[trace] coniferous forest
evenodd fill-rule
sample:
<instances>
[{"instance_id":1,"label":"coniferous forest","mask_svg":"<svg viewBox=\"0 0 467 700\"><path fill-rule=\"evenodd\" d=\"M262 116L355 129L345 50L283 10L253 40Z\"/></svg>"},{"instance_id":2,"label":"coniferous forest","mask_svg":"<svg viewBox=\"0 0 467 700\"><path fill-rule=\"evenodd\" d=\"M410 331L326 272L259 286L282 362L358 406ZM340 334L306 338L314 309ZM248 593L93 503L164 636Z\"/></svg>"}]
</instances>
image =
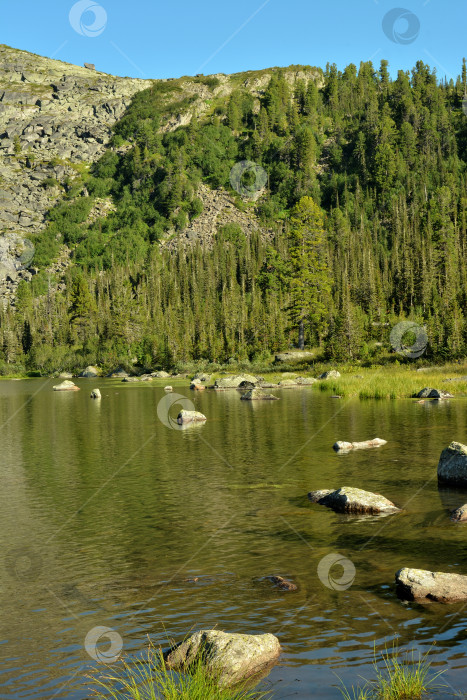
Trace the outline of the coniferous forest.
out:
<instances>
[{"instance_id":1,"label":"coniferous forest","mask_svg":"<svg viewBox=\"0 0 467 700\"><path fill-rule=\"evenodd\" d=\"M322 347L329 360L377 360L389 345L389 328L407 318L425 327L429 342L426 358L452 360L467 353L467 137L467 115L462 111L467 79L465 61L458 81L439 81L435 71L421 61L410 71L391 77L386 60L377 68L367 62L338 71L335 64L308 72L314 77L293 82L275 68L259 100L244 86L245 74L228 98L213 99L205 116L169 132L163 128L170 116L190 110L190 99L183 96L177 81L155 82L152 88L137 94L123 118L117 123L110 147L90 172L85 169L67 183L63 201L49 212L47 229L37 234L34 281L20 283L16 307L1 312L3 373L24 369L50 372L96 364L109 368L136 360L142 367L181 367L189 363L266 362L272 353L294 346ZM212 244L177 245L186 227L204 211L199 184L229 190L240 210L256 214L257 231L246 232L235 222L219 228ZM251 160L267 172L267 183L256 199L244 198L232 189L230 174L234 164ZM47 270L65 244L72 250L73 265L66 272L66 285L57 285ZM107 217L88 218L96 202L110 197L116 208ZM216 88L217 77L199 78L207 87Z\"/></svg>"}]
</instances>

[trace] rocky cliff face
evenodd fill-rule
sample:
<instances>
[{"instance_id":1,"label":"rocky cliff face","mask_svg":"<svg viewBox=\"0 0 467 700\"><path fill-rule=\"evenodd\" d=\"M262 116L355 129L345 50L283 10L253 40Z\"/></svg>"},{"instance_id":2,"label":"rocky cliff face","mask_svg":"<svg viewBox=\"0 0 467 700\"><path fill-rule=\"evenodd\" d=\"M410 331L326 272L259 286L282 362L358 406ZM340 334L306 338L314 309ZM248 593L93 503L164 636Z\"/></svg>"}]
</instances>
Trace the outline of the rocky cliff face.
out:
<instances>
[{"instance_id":1,"label":"rocky cliff face","mask_svg":"<svg viewBox=\"0 0 467 700\"><path fill-rule=\"evenodd\" d=\"M149 86L151 81L115 77L9 48L0 45L0 232L10 231L27 234L41 228L44 223L44 214L60 196L60 190L54 182L63 183L67 177L74 175L77 165L94 161L101 155L110 136L112 126L122 115L136 92Z\"/></svg>"},{"instance_id":2,"label":"rocky cliff face","mask_svg":"<svg viewBox=\"0 0 467 700\"><path fill-rule=\"evenodd\" d=\"M45 215L63 195L69 181L98 159L104 151L110 139L112 127L122 116L136 93L151 86L154 81L117 77L0 45L0 302L14 303L16 288L21 279L29 280L34 272L27 269L32 256L28 239L45 227ZM259 98L270 80L270 70L227 76L218 74L215 86L211 87L195 77L177 79L180 97L194 97L186 113L172 115L162 127L163 131L174 130L209 111L211 98L227 98L234 88L242 87L255 96L259 110ZM240 223L246 232L258 228L255 217L238 212L228 194L203 188L199 194L205 206L202 217L181 236L184 244L200 238L206 243L212 239L218 226L230 221ZM298 79L318 79L318 73L288 69L284 77L291 83ZM64 272L70 261L70 250L63 250L60 259L60 271ZM177 243L172 240L167 244L173 248Z\"/></svg>"}]
</instances>

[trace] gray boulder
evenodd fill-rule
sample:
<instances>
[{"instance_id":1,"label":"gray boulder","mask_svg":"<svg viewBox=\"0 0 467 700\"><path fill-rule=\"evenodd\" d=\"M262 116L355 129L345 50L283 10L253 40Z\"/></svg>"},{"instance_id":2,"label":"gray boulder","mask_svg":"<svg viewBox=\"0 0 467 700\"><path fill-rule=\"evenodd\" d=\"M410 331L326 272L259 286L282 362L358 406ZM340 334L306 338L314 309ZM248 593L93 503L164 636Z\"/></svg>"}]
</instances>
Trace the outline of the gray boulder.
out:
<instances>
[{"instance_id":1,"label":"gray boulder","mask_svg":"<svg viewBox=\"0 0 467 700\"><path fill-rule=\"evenodd\" d=\"M101 399L101 393L99 389L97 388L98 389L94 389L91 393L91 398L94 399Z\"/></svg>"},{"instance_id":2,"label":"gray boulder","mask_svg":"<svg viewBox=\"0 0 467 700\"><path fill-rule=\"evenodd\" d=\"M342 375L336 370L331 370L325 372L319 376L319 379L324 380L322 379L338 378Z\"/></svg>"},{"instance_id":3,"label":"gray boulder","mask_svg":"<svg viewBox=\"0 0 467 700\"><path fill-rule=\"evenodd\" d=\"M177 422L181 425L190 423L195 422L203 422L207 420L205 415L201 413L196 411L192 411L182 410L179 414L177 418Z\"/></svg>"},{"instance_id":4,"label":"gray boulder","mask_svg":"<svg viewBox=\"0 0 467 700\"><path fill-rule=\"evenodd\" d=\"M173 387L169 385L168 385L164 387L164 391L168 392L172 392L173 391Z\"/></svg>"},{"instance_id":5,"label":"gray boulder","mask_svg":"<svg viewBox=\"0 0 467 700\"><path fill-rule=\"evenodd\" d=\"M452 521L459 522L463 522L467 521L467 504L464 504L464 505L456 509L452 512L450 517Z\"/></svg>"},{"instance_id":6,"label":"gray boulder","mask_svg":"<svg viewBox=\"0 0 467 700\"><path fill-rule=\"evenodd\" d=\"M59 378L64 379L72 379L73 375L72 373L68 372L62 372L59 374Z\"/></svg>"},{"instance_id":7,"label":"gray boulder","mask_svg":"<svg viewBox=\"0 0 467 700\"><path fill-rule=\"evenodd\" d=\"M428 387L426 387L419 392L416 396L416 398L420 398L424 399L425 398L438 399L453 398L453 395L448 392L435 389Z\"/></svg>"},{"instance_id":8,"label":"gray boulder","mask_svg":"<svg viewBox=\"0 0 467 700\"><path fill-rule=\"evenodd\" d=\"M93 366L87 366L78 376L81 378L94 378L99 376L99 372L97 368Z\"/></svg>"},{"instance_id":9,"label":"gray boulder","mask_svg":"<svg viewBox=\"0 0 467 700\"><path fill-rule=\"evenodd\" d=\"M258 388L254 388L241 396L241 400L247 400L251 401L256 400L278 400L278 397L267 393Z\"/></svg>"},{"instance_id":10,"label":"gray boulder","mask_svg":"<svg viewBox=\"0 0 467 700\"><path fill-rule=\"evenodd\" d=\"M155 378L167 378L171 376L168 372L164 371L159 371L151 374L152 377Z\"/></svg>"},{"instance_id":11,"label":"gray boulder","mask_svg":"<svg viewBox=\"0 0 467 700\"><path fill-rule=\"evenodd\" d=\"M400 509L382 495L351 487L342 487L334 491L326 491L310 492L308 496L311 501L330 508L337 512L357 514L366 514L393 513L400 511Z\"/></svg>"},{"instance_id":12,"label":"gray boulder","mask_svg":"<svg viewBox=\"0 0 467 700\"><path fill-rule=\"evenodd\" d=\"M467 446L457 442L452 442L449 446L443 450L440 456L437 473L438 473L438 481L442 483L446 483L464 487L467 486Z\"/></svg>"},{"instance_id":13,"label":"gray boulder","mask_svg":"<svg viewBox=\"0 0 467 700\"><path fill-rule=\"evenodd\" d=\"M297 377L295 381L297 385L304 386L312 385L316 383L317 383L317 379L312 377Z\"/></svg>"},{"instance_id":14,"label":"gray boulder","mask_svg":"<svg viewBox=\"0 0 467 700\"><path fill-rule=\"evenodd\" d=\"M256 378L251 375L236 375L234 376L230 376L224 377L217 379L214 385L214 389L222 389L239 388L243 382L247 382L255 386L258 382Z\"/></svg>"},{"instance_id":15,"label":"gray boulder","mask_svg":"<svg viewBox=\"0 0 467 700\"><path fill-rule=\"evenodd\" d=\"M117 369L113 371L106 376L109 378L117 378L122 379L127 377L130 375L122 368L117 368Z\"/></svg>"},{"instance_id":16,"label":"gray boulder","mask_svg":"<svg viewBox=\"0 0 467 700\"><path fill-rule=\"evenodd\" d=\"M294 379L284 379L279 382L277 386L280 388L288 388L295 387L298 385L296 380Z\"/></svg>"},{"instance_id":17,"label":"gray boulder","mask_svg":"<svg viewBox=\"0 0 467 700\"><path fill-rule=\"evenodd\" d=\"M166 664L169 669L187 671L196 662L202 659L207 671L215 677L221 687L229 687L237 685L251 678L258 680L266 675L275 663L280 655L280 647L279 640L272 634L255 635L237 634L231 634L217 630L204 630L196 633L180 644L164 654Z\"/></svg>"},{"instance_id":18,"label":"gray boulder","mask_svg":"<svg viewBox=\"0 0 467 700\"><path fill-rule=\"evenodd\" d=\"M401 599L408 600L414 600L418 602L436 602L449 603L467 600L467 576L463 575L407 568L403 568L395 574L396 592Z\"/></svg>"},{"instance_id":19,"label":"gray boulder","mask_svg":"<svg viewBox=\"0 0 467 700\"><path fill-rule=\"evenodd\" d=\"M81 389L72 382L73 381L66 380L61 383L61 384L53 386L53 390L56 391L77 391Z\"/></svg>"},{"instance_id":20,"label":"gray boulder","mask_svg":"<svg viewBox=\"0 0 467 700\"><path fill-rule=\"evenodd\" d=\"M196 382L209 383L211 380L211 375L208 374L203 372L199 372L195 374L196 375L192 378L192 382Z\"/></svg>"}]
</instances>

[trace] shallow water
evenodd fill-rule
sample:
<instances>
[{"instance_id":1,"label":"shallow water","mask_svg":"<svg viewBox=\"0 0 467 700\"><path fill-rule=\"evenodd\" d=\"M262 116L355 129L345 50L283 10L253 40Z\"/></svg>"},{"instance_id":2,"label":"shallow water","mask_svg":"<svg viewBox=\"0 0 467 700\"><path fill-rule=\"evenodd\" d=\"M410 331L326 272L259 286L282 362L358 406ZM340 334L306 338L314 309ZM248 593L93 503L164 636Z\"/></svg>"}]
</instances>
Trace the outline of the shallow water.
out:
<instances>
[{"instance_id":1,"label":"shallow water","mask_svg":"<svg viewBox=\"0 0 467 700\"><path fill-rule=\"evenodd\" d=\"M280 402L242 402L237 391L195 393L175 387L209 417L206 424L183 430L168 429L157 417L168 400L161 387L79 379L82 392L52 393L53 379L0 382L0 441L2 458L0 598L0 698L49 698L81 700L90 696L85 676L98 666L85 649L86 635L98 625L114 629L122 639L124 653L131 655L145 647L148 638L164 645L168 637L179 640L191 629L212 628L249 633L272 632L279 637L285 653L267 680L275 698L339 698L338 677L356 685L361 675L371 677L373 653L394 641L429 652L433 663L448 670L443 680L457 690L467 688L467 610L463 604L449 606L404 604L394 595L394 572L403 566L467 573L466 525L450 523L448 511L467 501L467 493L437 489L436 467L440 451L452 440L466 441L466 399L438 402L336 400L310 387L277 391ZM306 500L308 490L349 485L380 492L404 508L403 513L382 518L345 517ZM378 436L389 440L383 448L340 455L331 450L335 440L362 440ZM300 588L294 593L277 590L266 578L274 573L294 580ZM329 554L340 554L345 569L336 564L320 579L317 565ZM89 392L99 385L103 401L91 401Z\"/></svg>"}]
</instances>

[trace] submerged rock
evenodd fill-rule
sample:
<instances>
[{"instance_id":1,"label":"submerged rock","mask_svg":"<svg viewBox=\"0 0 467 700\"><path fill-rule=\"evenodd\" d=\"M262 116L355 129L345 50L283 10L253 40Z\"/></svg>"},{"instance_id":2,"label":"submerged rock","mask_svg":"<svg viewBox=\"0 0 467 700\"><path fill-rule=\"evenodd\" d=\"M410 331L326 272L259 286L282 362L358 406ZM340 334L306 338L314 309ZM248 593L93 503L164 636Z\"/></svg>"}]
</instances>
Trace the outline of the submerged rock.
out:
<instances>
[{"instance_id":1,"label":"submerged rock","mask_svg":"<svg viewBox=\"0 0 467 700\"><path fill-rule=\"evenodd\" d=\"M101 393L99 389L97 388L92 391L90 397L93 399L101 399Z\"/></svg>"},{"instance_id":2,"label":"submerged rock","mask_svg":"<svg viewBox=\"0 0 467 700\"><path fill-rule=\"evenodd\" d=\"M415 600L419 602L440 602L447 603L467 600L467 576L456 574L437 572L433 572L425 570L403 568L395 574L396 592L399 597L405 600Z\"/></svg>"},{"instance_id":3,"label":"submerged rock","mask_svg":"<svg viewBox=\"0 0 467 700\"><path fill-rule=\"evenodd\" d=\"M200 412L194 411L182 410L178 415L177 419L177 423L181 425L190 423L195 422L203 422L207 420L206 416Z\"/></svg>"},{"instance_id":4,"label":"submerged rock","mask_svg":"<svg viewBox=\"0 0 467 700\"><path fill-rule=\"evenodd\" d=\"M53 390L56 391L77 391L81 389L73 383L75 382L73 382L68 380L64 380L61 384L53 386Z\"/></svg>"},{"instance_id":5,"label":"submerged rock","mask_svg":"<svg viewBox=\"0 0 467 700\"><path fill-rule=\"evenodd\" d=\"M331 370L325 372L319 376L319 379L324 380L322 379L338 378L341 376L340 372L336 370Z\"/></svg>"},{"instance_id":6,"label":"submerged rock","mask_svg":"<svg viewBox=\"0 0 467 700\"><path fill-rule=\"evenodd\" d=\"M255 635L237 634L232 634L216 630L203 630L194 634L186 640L164 654L165 662L169 669L178 670L188 670L192 664L202 659L207 671L215 677L221 687L228 687L233 686L253 678L258 681L268 673L280 655L280 647L279 640L272 634Z\"/></svg>"},{"instance_id":7,"label":"submerged rock","mask_svg":"<svg viewBox=\"0 0 467 700\"><path fill-rule=\"evenodd\" d=\"M308 498L312 501L330 508L337 512L345 513L362 514L394 513L401 510L382 495L351 487L342 487L334 491L316 491L308 493Z\"/></svg>"},{"instance_id":8,"label":"submerged rock","mask_svg":"<svg viewBox=\"0 0 467 700\"><path fill-rule=\"evenodd\" d=\"M452 511L450 518L454 521L457 522L463 522L467 521L467 504L464 504L464 505Z\"/></svg>"},{"instance_id":9,"label":"submerged rock","mask_svg":"<svg viewBox=\"0 0 467 700\"><path fill-rule=\"evenodd\" d=\"M278 400L279 397L269 394L258 388L253 388L245 394L241 396L241 400Z\"/></svg>"},{"instance_id":10,"label":"submerged rock","mask_svg":"<svg viewBox=\"0 0 467 700\"><path fill-rule=\"evenodd\" d=\"M270 577L269 576L270 581L276 585L276 586L282 590L293 591L298 591L298 586L292 582L280 576L275 575Z\"/></svg>"},{"instance_id":11,"label":"submerged rock","mask_svg":"<svg viewBox=\"0 0 467 700\"><path fill-rule=\"evenodd\" d=\"M437 472L439 481L443 483L447 483L460 486L467 486L467 446L457 442L452 442L449 446L443 450L440 456Z\"/></svg>"},{"instance_id":12,"label":"submerged rock","mask_svg":"<svg viewBox=\"0 0 467 700\"><path fill-rule=\"evenodd\" d=\"M168 385L164 387L164 391L168 392L172 392L173 391L173 387L169 385Z\"/></svg>"},{"instance_id":13,"label":"submerged rock","mask_svg":"<svg viewBox=\"0 0 467 700\"><path fill-rule=\"evenodd\" d=\"M378 438L373 438L375 439L359 442L353 442L337 441L333 446L334 451L348 451L356 449L364 449L378 447L387 444L386 440Z\"/></svg>"}]
</instances>

